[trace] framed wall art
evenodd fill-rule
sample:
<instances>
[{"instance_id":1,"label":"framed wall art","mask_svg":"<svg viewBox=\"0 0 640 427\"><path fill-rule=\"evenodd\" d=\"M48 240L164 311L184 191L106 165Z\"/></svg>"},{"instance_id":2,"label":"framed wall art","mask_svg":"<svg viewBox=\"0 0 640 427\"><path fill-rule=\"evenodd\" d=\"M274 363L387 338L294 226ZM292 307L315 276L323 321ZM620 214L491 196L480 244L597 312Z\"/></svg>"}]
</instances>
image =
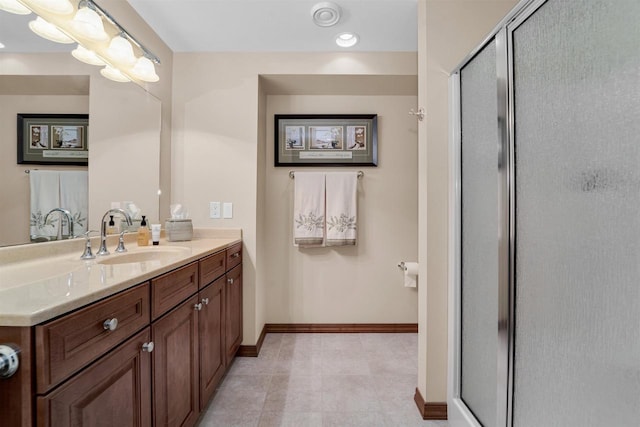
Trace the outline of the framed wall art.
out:
<instances>
[{"instance_id":1,"label":"framed wall art","mask_svg":"<svg viewBox=\"0 0 640 427\"><path fill-rule=\"evenodd\" d=\"M274 116L275 121L274 126L275 166L377 166L377 114L342 115L317 114L297 115L278 115Z\"/></svg>"},{"instance_id":2,"label":"framed wall art","mask_svg":"<svg viewBox=\"0 0 640 427\"><path fill-rule=\"evenodd\" d=\"M17 164L79 165L88 165L88 114L24 114L17 114Z\"/></svg>"}]
</instances>

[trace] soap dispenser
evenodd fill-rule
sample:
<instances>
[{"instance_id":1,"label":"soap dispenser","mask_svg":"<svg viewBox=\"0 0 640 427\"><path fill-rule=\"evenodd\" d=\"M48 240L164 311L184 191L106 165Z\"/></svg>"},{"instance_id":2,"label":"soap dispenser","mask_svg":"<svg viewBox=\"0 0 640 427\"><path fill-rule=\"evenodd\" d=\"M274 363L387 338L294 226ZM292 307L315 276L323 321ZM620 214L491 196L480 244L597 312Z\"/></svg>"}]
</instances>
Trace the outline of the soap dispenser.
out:
<instances>
[{"instance_id":1,"label":"soap dispenser","mask_svg":"<svg viewBox=\"0 0 640 427\"><path fill-rule=\"evenodd\" d=\"M118 234L118 229L115 225L114 219L114 215L110 215L110 221L109 219L107 230L106 230L108 235L114 234Z\"/></svg>"},{"instance_id":2,"label":"soap dispenser","mask_svg":"<svg viewBox=\"0 0 640 427\"><path fill-rule=\"evenodd\" d=\"M149 244L150 232L147 226L146 218L143 214L141 223L138 232L137 240L138 246L148 246Z\"/></svg>"}]
</instances>

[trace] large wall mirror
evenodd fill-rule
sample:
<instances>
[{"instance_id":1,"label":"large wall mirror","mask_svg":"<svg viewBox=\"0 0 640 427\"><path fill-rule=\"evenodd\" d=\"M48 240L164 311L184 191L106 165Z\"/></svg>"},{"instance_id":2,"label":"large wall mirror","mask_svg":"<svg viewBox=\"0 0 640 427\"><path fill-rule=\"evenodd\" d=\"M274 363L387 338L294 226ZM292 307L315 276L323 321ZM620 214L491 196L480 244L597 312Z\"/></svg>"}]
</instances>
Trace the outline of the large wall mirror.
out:
<instances>
[{"instance_id":1,"label":"large wall mirror","mask_svg":"<svg viewBox=\"0 0 640 427\"><path fill-rule=\"evenodd\" d=\"M133 201L148 218L155 222L159 219L161 101L133 83L122 84L110 81L101 76L97 68L78 62L68 53L74 46L57 45L30 34L26 18L0 11L0 42L7 44L6 39L25 41L29 45L26 49L8 46L0 51L0 144L2 151L0 158L0 178L3 183L0 187L0 246L30 243L30 175L25 170L88 170L88 211L87 220L89 229L99 229L100 218L113 202ZM78 113L89 114L88 138L89 154L88 166L29 165L17 164L17 113Z\"/></svg>"}]
</instances>

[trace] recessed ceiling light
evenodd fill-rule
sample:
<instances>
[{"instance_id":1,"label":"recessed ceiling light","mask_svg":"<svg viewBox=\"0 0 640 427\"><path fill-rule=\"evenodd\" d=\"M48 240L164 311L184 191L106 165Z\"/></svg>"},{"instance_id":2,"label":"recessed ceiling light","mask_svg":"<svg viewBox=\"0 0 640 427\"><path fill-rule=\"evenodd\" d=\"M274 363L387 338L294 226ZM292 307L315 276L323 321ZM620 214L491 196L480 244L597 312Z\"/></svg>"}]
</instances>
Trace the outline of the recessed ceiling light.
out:
<instances>
[{"instance_id":1,"label":"recessed ceiling light","mask_svg":"<svg viewBox=\"0 0 640 427\"><path fill-rule=\"evenodd\" d=\"M5 48L5 45L4 44L0 42L0 49Z\"/></svg>"},{"instance_id":2,"label":"recessed ceiling light","mask_svg":"<svg viewBox=\"0 0 640 427\"><path fill-rule=\"evenodd\" d=\"M341 15L341 10L340 6L335 3L331 2L320 2L313 6L311 10L312 19L316 25L323 27L328 27L337 24L340 19Z\"/></svg>"},{"instance_id":3,"label":"recessed ceiling light","mask_svg":"<svg viewBox=\"0 0 640 427\"><path fill-rule=\"evenodd\" d=\"M348 48L346 47L351 47L357 44L359 40L358 34L345 32L340 34L336 37L336 44L341 47Z\"/></svg>"}]
</instances>

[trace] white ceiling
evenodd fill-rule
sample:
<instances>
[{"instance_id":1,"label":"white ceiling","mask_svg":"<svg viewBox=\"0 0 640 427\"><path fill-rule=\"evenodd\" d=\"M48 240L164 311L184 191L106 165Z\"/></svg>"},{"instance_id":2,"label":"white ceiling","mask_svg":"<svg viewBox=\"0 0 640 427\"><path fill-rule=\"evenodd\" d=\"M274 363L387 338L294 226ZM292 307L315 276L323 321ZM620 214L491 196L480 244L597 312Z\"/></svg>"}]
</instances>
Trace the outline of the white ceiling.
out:
<instances>
[{"instance_id":1,"label":"white ceiling","mask_svg":"<svg viewBox=\"0 0 640 427\"><path fill-rule=\"evenodd\" d=\"M311 8L320 1L310 0L127 0L174 52L259 51L417 51L417 0L335 0L342 10L342 18L335 26L322 28L314 24L311 17ZM0 11L0 41L6 45L5 52L36 52L69 51L73 46L60 45L42 39L28 31L27 24L34 16L19 16ZM362 41L354 47L345 49L337 47L334 41L336 35L347 31L357 33ZM96 0L99 5L109 11L109 2L115 0ZM126 28L135 36L135 28Z\"/></svg>"}]
</instances>

